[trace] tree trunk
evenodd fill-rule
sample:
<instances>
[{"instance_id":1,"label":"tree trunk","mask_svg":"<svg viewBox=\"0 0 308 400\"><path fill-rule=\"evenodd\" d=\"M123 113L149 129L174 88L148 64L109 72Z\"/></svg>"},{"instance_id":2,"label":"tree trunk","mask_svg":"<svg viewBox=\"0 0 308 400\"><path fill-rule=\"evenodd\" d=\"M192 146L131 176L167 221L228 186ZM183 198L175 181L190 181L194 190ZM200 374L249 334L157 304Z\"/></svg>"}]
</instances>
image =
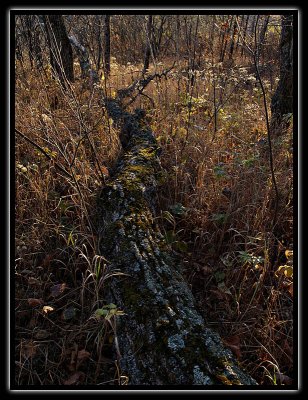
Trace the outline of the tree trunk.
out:
<instances>
[{"instance_id":1,"label":"tree trunk","mask_svg":"<svg viewBox=\"0 0 308 400\"><path fill-rule=\"evenodd\" d=\"M241 57L243 56L244 52L244 51L246 48L244 44L245 42L246 36L247 34L248 24L250 16L251 15L247 15L247 19L246 19L244 31L243 36L243 41L244 43L242 43Z\"/></svg>"},{"instance_id":2,"label":"tree trunk","mask_svg":"<svg viewBox=\"0 0 308 400\"><path fill-rule=\"evenodd\" d=\"M110 74L110 40L111 42L110 35L110 15L106 15L105 18L105 33L104 60L104 69L106 77L108 77Z\"/></svg>"},{"instance_id":3,"label":"tree trunk","mask_svg":"<svg viewBox=\"0 0 308 400\"><path fill-rule=\"evenodd\" d=\"M155 206L154 201L158 183L162 176L159 158L160 149L151 131L146 125L140 113L131 114L123 111L120 101L111 99L105 101L108 113L120 130L120 140L125 151L119 162L112 180L102 191L99 202L102 213L102 229L101 252L110 263L110 271L121 271L124 276L114 276L110 282L110 300L126 314L115 317L119 362L121 374L129 377L129 385L256 385L255 381L241 369L229 350L224 348L218 334L205 327L204 321L196 309L192 292L181 274L181 266L171 256L163 236L155 222L154 213Z\"/></svg>"},{"instance_id":4,"label":"tree trunk","mask_svg":"<svg viewBox=\"0 0 308 400\"><path fill-rule=\"evenodd\" d=\"M230 30L231 31L234 18L234 16L232 16L230 22L228 23L228 27L226 33L226 37L224 41L223 42L221 50L220 58L220 62L223 62L224 60L226 50L228 42L228 38L230 34Z\"/></svg>"},{"instance_id":5,"label":"tree trunk","mask_svg":"<svg viewBox=\"0 0 308 400\"><path fill-rule=\"evenodd\" d=\"M144 61L143 74L148 70L150 61L151 52L152 40L153 21L153 17L154 16L150 15L148 17L147 27L146 38L147 43L145 53Z\"/></svg>"},{"instance_id":6,"label":"tree trunk","mask_svg":"<svg viewBox=\"0 0 308 400\"><path fill-rule=\"evenodd\" d=\"M229 58L230 60L233 56L234 48L235 44L235 40L234 40L236 32L237 32L237 26L236 22L234 22L233 29L233 31L230 45Z\"/></svg>"},{"instance_id":7,"label":"tree trunk","mask_svg":"<svg viewBox=\"0 0 308 400\"><path fill-rule=\"evenodd\" d=\"M293 113L293 15L283 15L282 18L281 37L280 44L280 79L276 90L271 102L271 110L272 114L271 119L271 127L274 135L278 136L282 133L283 129L281 129L284 121L288 125L288 121L284 119L284 115Z\"/></svg>"},{"instance_id":8,"label":"tree trunk","mask_svg":"<svg viewBox=\"0 0 308 400\"><path fill-rule=\"evenodd\" d=\"M262 57L264 61L264 51L266 39L266 34L268 25L270 18L270 16L266 16L266 17L263 24L262 29L260 33L260 37L259 41L260 47L258 55L259 57L263 56Z\"/></svg>"},{"instance_id":9,"label":"tree trunk","mask_svg":"<svg viewBox=\"0 0 308 400\"><path fill-rule=\"evenodd\" d=\"M65 87L67 81L74 82L73 59L73 52L72 47L67 34L64 22L62 15L45 15L44 18L45 27L46 27L47 38L50 50L50 59L51 65L56 76L58 76L62 85Z\"/></svg>"}]
</instances>

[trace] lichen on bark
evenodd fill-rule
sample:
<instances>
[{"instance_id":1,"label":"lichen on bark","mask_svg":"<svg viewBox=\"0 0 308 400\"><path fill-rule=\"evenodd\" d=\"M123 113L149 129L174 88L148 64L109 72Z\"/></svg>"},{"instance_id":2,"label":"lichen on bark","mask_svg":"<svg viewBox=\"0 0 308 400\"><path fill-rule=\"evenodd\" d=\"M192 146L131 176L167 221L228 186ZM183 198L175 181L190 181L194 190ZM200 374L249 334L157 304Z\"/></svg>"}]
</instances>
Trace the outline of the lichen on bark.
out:
<instances>
[{"instance_id":1,"label":"lichen on bark","mask_svg":"<svg viewBox=\"0 0 308 400\"><path fill-rule=\"evenodd\" d=\"M161 169L159 159L160 149L150 129L141 125L135 116L121 110L121 104L114 100L106 101L107 111L118 125L124 148L124 153L118 163L114 176L102 191L99 201L102 212L102 228L101 253L109 260L111 269L120 270L125 275L112 277L110 285L111 300L126 313L116 318L118 343L121 355L120 364L122 374L129 376L129 385L255 385L255 381L241 369L229 350L224 347L218 335L206 327L203 319L195 307L193 295L182 275L176 261L168 253L161 233L155 222L154 213L154 200L157 187L157 177Z\"/></svg>"}]
</instances>

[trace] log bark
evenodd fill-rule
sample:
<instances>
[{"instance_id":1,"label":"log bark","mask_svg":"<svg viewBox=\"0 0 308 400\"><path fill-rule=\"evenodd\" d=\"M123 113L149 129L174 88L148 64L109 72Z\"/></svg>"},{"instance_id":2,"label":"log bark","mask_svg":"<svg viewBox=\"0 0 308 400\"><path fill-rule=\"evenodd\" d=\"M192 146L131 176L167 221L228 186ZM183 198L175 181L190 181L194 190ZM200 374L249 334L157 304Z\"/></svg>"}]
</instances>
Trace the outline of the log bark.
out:
<instances>
[{"instance_id":1,"label":"log bark","mask_svg":"<svg viewBox=\"0 0 308 400\"><path fill-rule=\"evenodd\" d=\"M109 115L120 128L120 139L124 149L124 153L119 162L112 179L102 191L99 201L102 214L102 228L101 253L110 263L111 270L119 270L126 275L112 278L110 282L111 301L126 314L116 317L116 334L120 356L119 362L122 375L128 376L130 385L256 385L255 380L242 370L230 351L223 346L219 335L205 326L205 322L196 308L191 290L181 274L181 266L173 258L155 221L155 196L162 174L159 158L160 149L152 132L146 125L140 112L133 114L124 111L119 100L106 100L105 104Z\"/></svg>"}]
</instances>

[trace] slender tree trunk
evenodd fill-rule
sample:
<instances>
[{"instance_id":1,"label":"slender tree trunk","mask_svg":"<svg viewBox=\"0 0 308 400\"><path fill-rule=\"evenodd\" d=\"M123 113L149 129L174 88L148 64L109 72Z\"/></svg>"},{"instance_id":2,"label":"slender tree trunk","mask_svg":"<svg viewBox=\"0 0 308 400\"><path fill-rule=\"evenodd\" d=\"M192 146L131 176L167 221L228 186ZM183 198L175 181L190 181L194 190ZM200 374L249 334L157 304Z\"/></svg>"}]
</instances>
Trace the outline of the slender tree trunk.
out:
<instances>
[{"instance_id":1,"label":"slender tree trunk","mask_svg":"<svg viewBox=\"0 0 308 400\"><path fill-rule=\"evenodd\" d=\"M270 16L267 16L265 19L260 36L260 46L261 44L260 57L261 55L264 59L264 50L266 39L266 34L268 25L270 18Z\"/></svg>"},{"instance_id":2,"label":"slender tree trunk","mask_svg":"<svg viewBox=\"0 0 308 400\"><path fill-rule=\"evenodd\" d=\"M230 59L232 58L234 50L235 43L234 39L237 27L236 28L236 23L234 23L233 27L233 31L230 45L229 58Z\"/></svg>"},{"instance_id":3,"label":"slender tree trunk","mask_svg":"<svg viewBox=\"0 0 308 400\"><path fill-rule=\"evenodd\" d=\"M222 46L220 58L220 62L223 62L224 60L226 50L228 42L228 36L230 33L232 27L234 16L232 16L231 21L230 20L229 26L227 30L226 35L227 36L224 41Z\"/></svg>"},{"instance_id":4,"label":"slender tree trunk","mask_svg":"<svg viewBox=\"0 0 308 400\"><path fill-rule=\"evenodd\" d=\"M98 46L98 54L96 68L98 72L99 70L101 65L102 53L103 48L102 47L102 37L101 39L102 31L102 19L100 15L97 16L98 30L97 40Z\"/></svg>"},{"instance_id":5,"label":"slender tree trunk","mask_svg":"<svg viewBox=\"0 0 308 400\"><path fill-rule=\"evenodd\" d=\"M71 44L69 40L62 15L44 15L44 20L50 52L50 59L51 65L53 69L53 73L60 79L61 84L65 87L67 81L74 82L73 57L73 52Z\"/></svg>"},{"instance_id":6,"label":"slender tree trunk","mask_svg":"<svg viewBox=\"0 0 308 400\"><path fill-rule=\"evenodd\" d=\"M148 18L146 35L146 39L147 43L145 53L144 61L143 74L148 70L149 66L150 59L151 53L152 40L153 22L153 15L149 15Z\"/></svg>"},{"instance_id":7,"label":"slender tree trunk","mask_svg":"<svg viewBox=\"0 0 308 400\"><path fill-rule=\"evenodd\" d=\"M282 127L284 120L284 115L293 113L293 15L282 15L281 28L280 51L280 79L275 93L272 98L271 105L271 110L272 114L271 119L271 127L274 135L278 136L283 132Z\"/></svg>"},{"instance_id":8,"label":"slender tree trunk","mask_svg":"<svg viewBox=\"0 0 308 400\"><path fill-rule=\"evenodd\" d=\"M34 58L36 62L37 67L40 71L43 67L43 59L41 46L40 39L40 33L38 27L36 26L34 30L33 37L33 48Z\"/></svg>"},{"instance_id":9,"label":"slender tree trunk","mask_svg":"<svg viewBox=\"0 0 308 400\"><path fill-rule=\"evenodd\" d=\"M110 43L111 45L110 25L110 15L106 15L105 18L105 37L104 56L104 69L106 77L108 77L110 74L110 60L111 48Z\"/></svg>"},{"instance_id":10,"label":"slender tree trunk","mask_svg":"<svg viewBox=\"0 0 308 400\"><path fill-rule=\"evenodd\" d=\"M244 30L243 35L243 40L245 44L246 35L247 35L248 24L250 16L248 14L247 17ZM241 55L242 57L245 49L245 48L244 44L242 46Z\"/></svg>"}]
</instances>

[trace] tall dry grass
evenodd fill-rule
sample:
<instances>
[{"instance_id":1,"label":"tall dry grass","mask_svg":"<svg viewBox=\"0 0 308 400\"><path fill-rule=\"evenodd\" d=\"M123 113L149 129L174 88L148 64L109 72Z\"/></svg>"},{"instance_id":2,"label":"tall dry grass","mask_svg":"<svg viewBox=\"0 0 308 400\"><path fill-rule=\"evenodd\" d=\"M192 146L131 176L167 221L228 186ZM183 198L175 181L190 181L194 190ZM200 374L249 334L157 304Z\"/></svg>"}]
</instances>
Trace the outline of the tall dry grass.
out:
<instances>
[{"instance_id":1,"label":"tall dry grass","mask_svg":"<svg viewBox=\"0 0 308 400\"><path fill-rule=\"evenodd\" d=\"M147 111L148 122L163 150L161 161L166 173L159 190L157 219L174 254L181 262L200 309L209 325L218 331L243 365L262 384L288 384L293 375L292 304L292 275L279 265L293 266L290 252L293 248L292 169L292 128L274 141L275 174L280 195L277 222L273 228L274 196L269 166L265 119L260 90L243 68L213 65L208 61L196 75L193 86L182 65L178 65L167 78L152 82L130 108L142 107ZM66 93L50 75L16 63L16 127L51 155L51 161L24 139L16 135L15 157L16 217L16 384L123 384L121 373L110 357L110 349L114 339L114 329L105 320L95 318L95 311L105 305L104 290L106 279L111 279L107 261L99 258L98 241L103 240L98 229L96 198L121 152L117 131L102 108L101 90L112 96L117 90L127 86L138 76L141 65L119 65L114 58L108 82L102 80L94 85L77 79ZM272 93L270 82L264 77L269 100ZM64 176L54 165L60 164L71 176ZM149 71L163 69L164 65L157 65ZM77 77L81 73L75 64ZM213 104L214 84L216 100Z\"/></svg>"}]
</instances>

